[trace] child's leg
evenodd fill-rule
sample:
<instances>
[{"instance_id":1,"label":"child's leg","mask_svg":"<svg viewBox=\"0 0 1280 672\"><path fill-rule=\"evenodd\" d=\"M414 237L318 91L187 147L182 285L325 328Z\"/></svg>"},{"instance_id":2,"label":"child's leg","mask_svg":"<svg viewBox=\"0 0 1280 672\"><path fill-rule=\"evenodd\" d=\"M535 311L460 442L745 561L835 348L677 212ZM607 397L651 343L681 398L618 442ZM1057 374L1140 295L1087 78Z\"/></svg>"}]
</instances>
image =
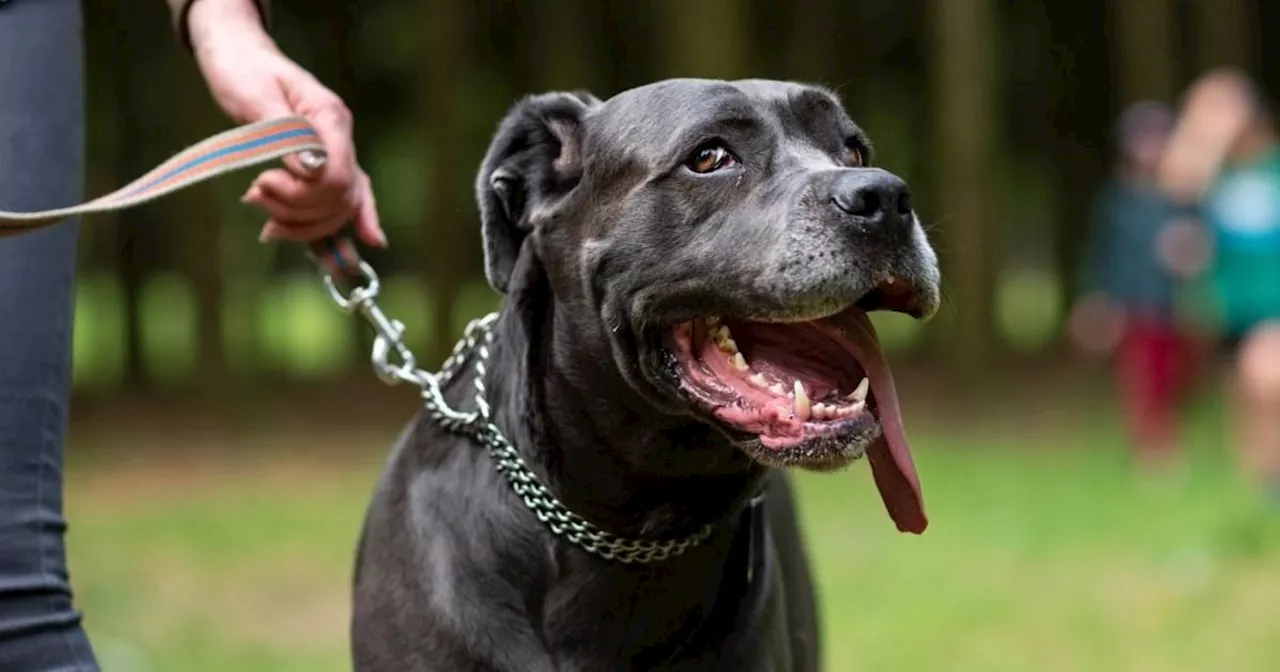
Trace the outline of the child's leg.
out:
<instances>
[{"instance_id":1,"label":"child's leg","mask_svg":"<svg viewBox=\"0 0 1280 672\"><path fill-rule=\"evenodd\" d=\"M1122 405L1128 430L1139 461L1159 461L1172 455L1176 449L1176 415L1174 408L1176 401L1176 388L1173 368L1176 364L1174 344L1163 325L1135 321L1129 328L1117 352L1117 368Z\"/></svg>"},{"instance_id":2,"label":"child's leg","mask_svg":"<svg viewBox=\"0 0 1280 672\"><path fill-rule=\"evenodd\" d=\"M1236 385L1238 448L1240 452L1240 463L1248 478L1271 488L1280 488L1280 323L1268 323L1255 328L1242 340L1235 373Z\"/></svg>"}]
</instances>

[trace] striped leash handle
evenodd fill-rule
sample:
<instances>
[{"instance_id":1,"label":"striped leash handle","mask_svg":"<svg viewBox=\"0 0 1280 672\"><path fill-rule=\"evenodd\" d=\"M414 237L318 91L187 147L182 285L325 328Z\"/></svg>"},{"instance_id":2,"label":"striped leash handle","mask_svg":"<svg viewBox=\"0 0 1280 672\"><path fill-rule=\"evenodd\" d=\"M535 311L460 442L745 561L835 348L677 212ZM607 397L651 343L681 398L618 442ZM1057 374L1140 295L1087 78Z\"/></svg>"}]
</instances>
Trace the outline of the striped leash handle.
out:
<instances>
[{"instance_id":1,"label":"striped leash handle","mask_svg":"<svg viewBox=\"0 0 1280 672\"><path fill-rule=\"evenodd\" d=\"M304 117L289 116L234 128L206 139L177 154L156 168L116 191L79 205L37 212L12 212L0 210L0 238L54 225L68 218L123 210L143 204L193 185L238 170L267 163L291 154L303 154L311 165L321 165L325 156L325 150L315 130ZM311 255L327 275L352 281L360 281L362 263L354 244L346 236L334 236L311 244Z\"/></svg>"}]
</instances>

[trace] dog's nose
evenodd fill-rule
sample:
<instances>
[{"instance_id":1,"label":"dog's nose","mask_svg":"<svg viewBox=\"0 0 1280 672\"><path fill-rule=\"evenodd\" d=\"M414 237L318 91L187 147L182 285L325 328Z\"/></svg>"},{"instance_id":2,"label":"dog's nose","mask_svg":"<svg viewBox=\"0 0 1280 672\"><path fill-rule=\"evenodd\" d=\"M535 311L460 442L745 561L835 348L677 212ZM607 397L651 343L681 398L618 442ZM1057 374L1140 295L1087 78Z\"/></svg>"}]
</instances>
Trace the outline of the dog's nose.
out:
<instances>
[{"instance_id":1,"label":"dog's nose","mask_svg":"<svg viewBox=\"0 0 1280 672\"><path fill-rule=\"evenodd\" d=\"M910 216L912 208L908 186L905 181L893 174L880 169L851 169L846 171L834 182L831 202L843 213L872 221L901 222Z\"/></svg>"}]
</instances>

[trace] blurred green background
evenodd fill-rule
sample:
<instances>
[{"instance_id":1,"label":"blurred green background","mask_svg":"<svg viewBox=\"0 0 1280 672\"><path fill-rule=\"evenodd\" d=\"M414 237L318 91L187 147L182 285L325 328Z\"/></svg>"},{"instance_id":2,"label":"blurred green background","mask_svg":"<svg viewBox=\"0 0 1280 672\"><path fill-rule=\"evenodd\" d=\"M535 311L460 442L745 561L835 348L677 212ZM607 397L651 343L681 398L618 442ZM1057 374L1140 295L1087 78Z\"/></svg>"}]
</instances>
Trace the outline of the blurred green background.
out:
<instances>
[{"instance_id":1,"label":"blurred green background","mask_svg":"<svg viewBox=\"0 0 1280 672\"><path fill-rule=\"evenodd\" d=\"M1111 120L1126 103L1149 97L1173 102L1182 86L1210 65L1239 64L1270 86L1280 82L1280 53L1261 48L1280 33L1280 4L1253 0L670 0L643 3L609 0L360 2L277 0L273 31L285 50L343 96L355 113L362 163L372 176L392 249L368 254L386 281L385 309L408 324L410 342L428 365L439 363L467 320L498 305L484 281L471 182L490 135L509 104L524 93L582 87L602 96L668 76L761 77L807 80L834 87L877 145L879 163L909 179L945 268L947 306L925 329L903 318L876 317L895 366L933 523L923 538L898 535L884 516L865 466L844 474L801 477L803 509L819 579L831 670L1280 670L1280 516L1241 483L1231 458L1220 369L1210 370L1187 418L1190 469L1161 476L1133 471L1105 367L1076 359L1061 342L1094 189L1108 172ZM72 579L105 670L347 670L348 579L360 519L388 445L417 406L413 390L382 388L367 367L368 333L331 306L300 249L256 243L260 216L237 202L252 175L244 173L84 227L75 344L75 390L67 499ZM85 2L90 55L90 195L105 193L228 123L215 109L158 0Z\"/></svg>"}]
</instances>

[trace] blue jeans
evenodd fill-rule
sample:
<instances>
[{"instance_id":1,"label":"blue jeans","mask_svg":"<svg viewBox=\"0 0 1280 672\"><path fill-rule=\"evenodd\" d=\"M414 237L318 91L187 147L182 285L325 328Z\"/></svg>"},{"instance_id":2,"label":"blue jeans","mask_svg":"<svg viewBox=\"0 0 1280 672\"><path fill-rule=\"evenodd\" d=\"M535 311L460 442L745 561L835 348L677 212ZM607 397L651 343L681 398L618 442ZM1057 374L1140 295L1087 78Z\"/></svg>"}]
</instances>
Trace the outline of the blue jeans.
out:
<instances>
[{"instance_id":1,"label":"blue jeans","mask_svg":"<svg viewBox=\"0 0 1280 672\"><path fill-rule=\"evenodd\" d=\"M5 672L97 670L96 662L73 605L65 557L62 458L68 407L74 280L78 223L69 221L37 232L0 239L0 669ZM82 197L84 162L84 59L80 0L0 0L0 210L39 210L78 203Z\"/></svg>"}]
</instances>

